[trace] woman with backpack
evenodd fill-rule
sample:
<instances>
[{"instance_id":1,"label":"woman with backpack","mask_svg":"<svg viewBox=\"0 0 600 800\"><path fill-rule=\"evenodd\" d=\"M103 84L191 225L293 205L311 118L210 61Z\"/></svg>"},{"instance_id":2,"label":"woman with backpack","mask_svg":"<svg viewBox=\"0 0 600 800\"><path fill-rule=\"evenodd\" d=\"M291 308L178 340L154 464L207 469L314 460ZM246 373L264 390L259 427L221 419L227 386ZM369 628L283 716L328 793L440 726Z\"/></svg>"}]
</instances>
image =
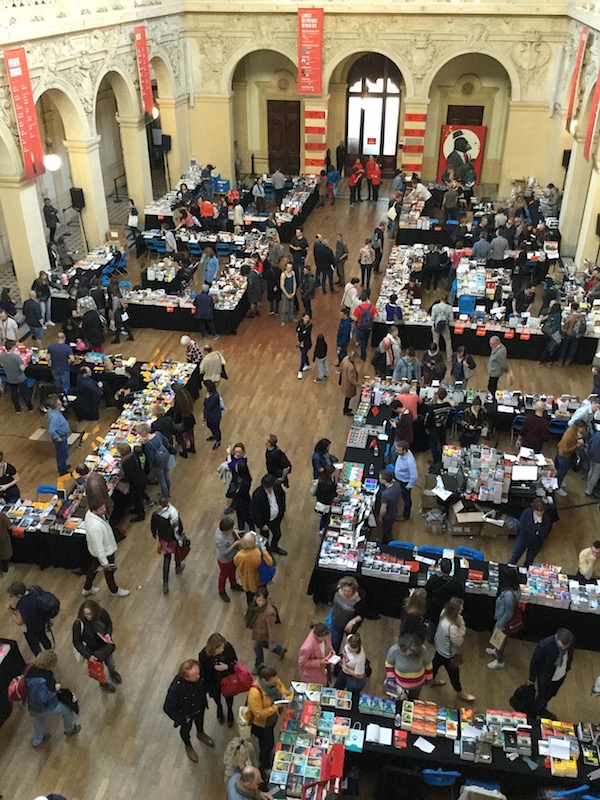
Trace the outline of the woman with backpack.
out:
<instances>
[{"instance_id":1,"label":"woman with backpack","mask_svg":"<svg viewBox=\"0 0 600 800\"><path fill-rule=\"evenodd\" d=\"M88 662L95 661L107 666L109 675L116 684L122 684L122 678L116 668L114 657L115 645L112 639L113 624L110 616L106 610L93 600L86 600L81 605L72 629L72 641L74 649ZM115 686L105 679L99 682L101 690L111 693L115 693Z\"/></svg>"},{"instance_id":2,"label":"woman with backpack","mask_svg":"<svg viewBox=\"0 0 600 800\"><path fill-rule=\"evenodd\" d=\"M264 660L264 650L268 649L283 659L288 649L276 642L276 636L275 625L281 624L278 612L269 599L269 592L266 586L258 586L252 603L246 613L246 627L252 631L253 646L255 657L255 669L257 673Z\"/></svg>"},{"instance_id":3,"label":"woman with backpack","mask_svg":"<svg viewBox=\"0 0 600 800\"><path fill-rule=\"evenodd\" d=\"M257 547L256 533L250 532L242 536L240 548L234 557L233 561L239 573L239 581L246 594L247 602L250 607L261 581L259 571L262 560L269 566L273 566L273 560L271 555L266 549Z\"/></svg>"},{"instance_id":4,"label":"woman with backpack","mask_svg":"<svg viewBox=\"0 0 600 800\"><path fill-rule=\"evenodd\" d=\"M144 451L148 459L149 464L159 485L161 492L163 501L167 502L170 496L171 489L169 472L170 472L171 455L174 455L174 449L163 434L159 432L151 432L150 426L146 423L139 424L137 430L144 447Z\"/></svg>"},{"instance_id":5,"label":"woman with backpack","mask_svg":"<svg viewBox=\"0 0 600 800\"><path fill-rule=\"evenodd\" d=\"M497 630L503 632L518 607L520 598L520 585L517 569L507 568L500 575L500 581L498 593L495 604L493 637ZM496 648L486 648L486 654L494 656L494 660L488 663L488 668L495 670L504 668L504 652L506 641L506 637L501 646Z\"/></svg>"},{"instance_id":6,"label":"woman with backpack","mask_svg":"<svg viewBox=\"0 0 600 800\"><path fill-rule=\"evenodd\" d=\"M67 737L77 734L81 730L81 726L75 723L73 717L73 711L64 703L59 700L58 694L62 685L55 680L53 670L57 662L56 653L52 650L47 650L38 654L25 675L26 695L27 708L34 719L34 736L32 742L33 748L38 748L50 738L50 734L45 732L46 717L56 715L63 717L64 732Z\"/></svg>"},{"instance_id":7,"label":"woman with backpack","mask_svg":"<svg viewBox=\"0 0 600 800\"><path fill-rule=\"evenodd\" d=\"M169 594L169 577L171 558L175 556L175 575L181 574L185 567L184 561L189 553L189 543L185 535L178 510L165 499L151 516L151 532L153 537L157 539L157 552L163 556L163 594Z\"/></svg>"}]
</instances>

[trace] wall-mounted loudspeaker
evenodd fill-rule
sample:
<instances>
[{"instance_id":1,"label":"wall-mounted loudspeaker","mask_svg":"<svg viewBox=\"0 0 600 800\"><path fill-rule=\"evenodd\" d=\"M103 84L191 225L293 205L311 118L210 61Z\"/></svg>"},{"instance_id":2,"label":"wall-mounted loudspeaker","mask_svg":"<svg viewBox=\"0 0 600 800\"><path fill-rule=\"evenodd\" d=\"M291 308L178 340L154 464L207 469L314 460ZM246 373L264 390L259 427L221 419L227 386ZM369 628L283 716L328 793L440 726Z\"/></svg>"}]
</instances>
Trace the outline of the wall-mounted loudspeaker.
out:
<instances>
[{"instance_id":1,"label":"wall-mounted loudspeaker","mask_svg":"<svg viewBox=\"0 0 600 800\"><path fill-rule=\"evenodd\" d=\"M563 169L568 169L570 161L571 154L571 150L569 149L563 151L562 164Z\"/></svg>"},{"instance_id":2,"label":"wall-mounted loudspeaker","mask_svg":"<svg viewBox=\"0 0 600 800\"><path fill-rule=\"evenodd\" d=\"M163 134L162 137L162 149L163 153L170 153L172 145L171 135L167 135Z\"/></svg>"}]
</instances>

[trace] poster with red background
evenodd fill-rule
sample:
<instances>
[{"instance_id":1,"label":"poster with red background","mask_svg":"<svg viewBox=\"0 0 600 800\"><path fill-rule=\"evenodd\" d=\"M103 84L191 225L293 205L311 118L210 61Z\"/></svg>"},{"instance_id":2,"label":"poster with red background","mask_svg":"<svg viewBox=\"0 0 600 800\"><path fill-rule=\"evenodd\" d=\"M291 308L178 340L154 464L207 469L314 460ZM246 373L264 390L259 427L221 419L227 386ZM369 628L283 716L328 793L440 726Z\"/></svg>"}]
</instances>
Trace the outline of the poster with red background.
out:
<instances>
[{"instance_id":1,"label":"poster with red background","mask_svg":"<svg viewBox=\"0 0 600 800\"><path fill-rule=\"evenodd\" d=\"M145 26L139 26L134 29L134 36L138 66L143 111L151 116L154 104L153 97L149 62Z\"/></svg>"},{"instance_id":2,"label":"poster with red background","mask_svg":"<svg viewBox=\"0 0 600 800\"><path fill-rule=\"evenodd\" d=\"M570 86L566 122L566 129L570 132L571 123L575 106L575 101L579 84L584 54L588 38L589 30L587 26L583 26L581 32L579 45Z\"/></svg>"},{"instance_id":3,"label":"poster with red background","mask_svg":"<svg viewBox=\"0 0 600 800\"><path fill-rule=\"evenodd\" d=\"M466 170L466 164L471 163L476 175L476 183L480 182L486 131L486 126L475 126L443 125L442 131L439 156L437 182L443 182L449 170L453 170L455 179L461 181Z\"/></svg>"},{"instance_id":4,"label":"poster with red background","mask_svg":"<svg viewBox=\"0 0 600 800\"><path fill-rule=\"evenodd\" d=\"M586 160L590 160L591 147L596 129L598 118L598 111L600 103L600 70L599 70L593 95L592 100L591 108L590 108L583 153Z\"/></svg>"},{"instance_id":5,"label":"poster with red background","mask_svg":"<svg viewBox=\"0 0 600 800\"><path fill-rule=\"evenodd\" d=\"M27 62L26 54L23 47L4 51L4 56L15 113L26 175L27 179L34 179L45 172L43 160L44 155Z\"/></svg>"},{"instance_id":6,"label":"poster with red background","mask_svg":"<svg viewBox=\"0 0 600 800\"><path fill-rule=\"evenodd\" d=\"M323 25L324 13L322 8L298 8L298 94L322 94Z\"/></svg>"}]
</instances>

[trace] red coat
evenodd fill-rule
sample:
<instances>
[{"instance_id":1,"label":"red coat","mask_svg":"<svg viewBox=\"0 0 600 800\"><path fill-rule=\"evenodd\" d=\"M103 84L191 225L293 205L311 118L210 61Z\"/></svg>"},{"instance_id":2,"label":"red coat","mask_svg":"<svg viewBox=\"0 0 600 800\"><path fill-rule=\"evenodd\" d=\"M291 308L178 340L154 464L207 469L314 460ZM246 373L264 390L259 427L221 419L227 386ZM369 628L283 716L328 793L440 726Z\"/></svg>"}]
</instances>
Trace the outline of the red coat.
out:
<instances>
[{"instance_id":1,"label":"red coat","mask_svg":"<svg viewBox=\"0 0 600 800\"><path fill-rule=\"evenodd\" d=\"M375 161L368 160L366 163L366 175L367 179L372 179L373 175L374 172L377 167L377 162Z\"/></svg>"},{"instance_id":2,"label":"red coat","mask_svg":"<svg viewBox=\"0 0 600 800\"><path fill-rule=\"evenodd\" d=\"M371 180L372 184L377 186L381 184L382 172L378 165L371 171Z\"/></svg>"},{"instance_id":3,"label":"red coat","mask_svg":"<svg viewBox=\"0 0 600 800\"><path fill-rule=\"evenodd\" d=\"M328 682L326 666L322 664L322 659L333 651L330 637L327 637L324 641L325 656L323 655L323 651L312 630L311 630L300 648L298 657L300 680L309 683L318 683L326 686Z\"/></svg>"}]
</instances>

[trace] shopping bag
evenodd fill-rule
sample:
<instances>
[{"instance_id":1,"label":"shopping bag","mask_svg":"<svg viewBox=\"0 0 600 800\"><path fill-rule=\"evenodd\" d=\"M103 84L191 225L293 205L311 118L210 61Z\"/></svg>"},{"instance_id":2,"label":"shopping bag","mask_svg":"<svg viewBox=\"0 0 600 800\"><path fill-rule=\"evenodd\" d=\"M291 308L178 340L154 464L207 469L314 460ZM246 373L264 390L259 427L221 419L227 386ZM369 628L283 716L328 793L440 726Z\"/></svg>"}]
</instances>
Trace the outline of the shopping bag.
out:
<instances>
[{"instance_id":1,"label":"shopping bag","mask_svg":"<svg viewBox=\"0 0 600 800\"><path fill-rule=\"evenodd\" d=\"M253 683L253 677L245 665L241 665L245 667L245 671L235 672L231 675L226 675L220 682L220 688L221 694L225 697L231 697L244 692L248 692Z\"/></svg>"},{"instance_id":2,"label":"shopping bag","mask_svg":"<svg viewBox=\"0 0 600 800\"><path fill-rule=\"evenodd\" d=\"M518 604L513 614L503 630L507 637L514 637L523 631L525 626L523 616L523 610Z\"/></svg>"},{"instance_id":3,"label":"shopping bag","mask_svg":"<svg viewBox=\"0 0 600 800\"><path fill-rule=\"evenodd\" d=\"M503 630L499 628L495 628L489 640L490 645L497 650L501 650L504 645L505 641L507 637Z\"/></svg>"},{"instance_id":4,"label":"shopping bag","mask_svg":"<svg viewBox=\"0 0 600 800\"><path fill-rule=\"evenodd\" d=\"M105 683L106 679L104 669L104 664L100 661L93 658L87 659L87 668L89 677L96 680L100 683Z\"/></svg>"},{"instance_id":5,"label":"shopping bag","mask_svg":"<svg viewBox=\"0 0 600 800\"><path fill-rule=\"evenodd\" d=\"M259 548L261 557L261 560L259 566L259 578L262 584L266 586L269 583L274 579L276 571L276 566L267 564L264 558L263 552L262 548Z\"/></svg>"},{"instance_id":6,"label":"shopping bag","mask_svg":"<svg viewBox=\"0 0 600 800\"><path fill-rule=\"evenodd\" d=\"M245 740L250 741L252 737L251 724L248 719L249 715L249 710L247 705L241 705L238 710L238 716L237 725L239 737Z\"/></svg>"}]
</instances>

